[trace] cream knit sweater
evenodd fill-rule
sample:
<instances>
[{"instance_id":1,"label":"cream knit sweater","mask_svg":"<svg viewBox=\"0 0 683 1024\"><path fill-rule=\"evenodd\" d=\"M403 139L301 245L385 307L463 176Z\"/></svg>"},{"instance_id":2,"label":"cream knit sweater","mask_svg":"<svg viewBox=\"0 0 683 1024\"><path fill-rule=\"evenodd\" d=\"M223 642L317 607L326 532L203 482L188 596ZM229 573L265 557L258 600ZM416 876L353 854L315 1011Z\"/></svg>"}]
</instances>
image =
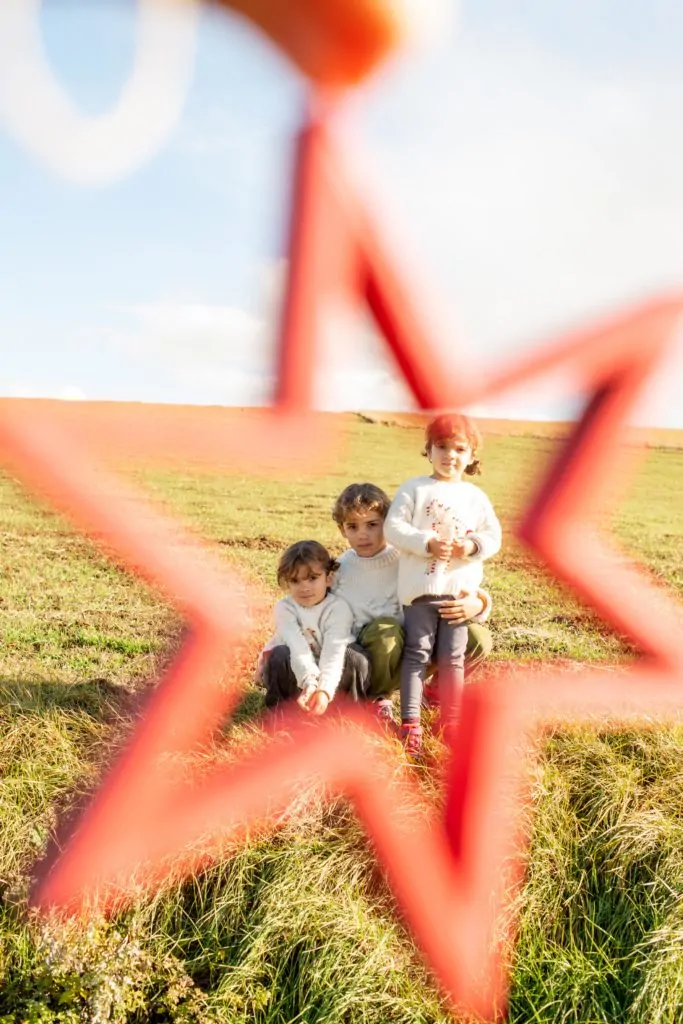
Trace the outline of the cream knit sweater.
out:
<instances>
[{"instance_id":1,"label":"cream knit sweater","mask_svg":"<svg viewBox=\"0 0 683 1024\"><path fill-rule=\"evenodd\" d=\"M396 548L387 545L383 550L371 557L360 557L350 548L339 557L339 568L334 574L332 587L333 592L343 597L351 608L353 615L353 630L356 635L373 619L386 616L395 618L402 622L403 614L397 591L399 554Z\"/></svg>"},{"instance_id":2,"label":"cream knit sweater","mask_svg":"<svg viewBox=\"0 0 683 1024\"><path fill-rule=\"evenodd\" d=\"M353 615L353 632L357 635L363 627L377 617L392 617L403 623L403 612L398 593L398 583L400 552L389 543L383 550L371 557L360 557L350 548L339 557L339 568L333 577L332 591L343 597L351 608ZM485 622L489 617L491 606L491 596L480 588L474 587L472 592L477 592L484 603L483 611L476 617L476 621Z\"/></svg>"},{"instance_id":3,"label":"cream knit sweater","mask_svg":"<svg viewBox=\"0 0 683 1024\"><path fill-rule=\"evenodd\" d=\"M264 647L264 653L279 645L288 646L290 653L290 664L300 690L310 685L324 690L331 699L334 695L341 679L347 646L353 642L352 623L353 615L346 601L329 592L320 603L311 607L300 606L290 595L275 603L274 614L276 633Z\"/></svg>"},{"instance_id":4,"label":"cream knit sweater","mask_svg":"<svg viewBox=\"0 0 683 1024\"><path fill-rule=\"evenodd\" d=\"M425 595L457 595L461 590L477 590L483 577L482 561L497 553L501 544L501 528L490 501L483 491L475 485L464 481L440 481L428 476L421 476L409 480L400 487L391 505L385 524L385 537L400 550L398 578L398 597L402 604L410 604L418 597ZM466 537L473 540L477 546L475 554L465 559L437 560L426 549L432 538L449 541Z\"/></svg>"}]
</instances>

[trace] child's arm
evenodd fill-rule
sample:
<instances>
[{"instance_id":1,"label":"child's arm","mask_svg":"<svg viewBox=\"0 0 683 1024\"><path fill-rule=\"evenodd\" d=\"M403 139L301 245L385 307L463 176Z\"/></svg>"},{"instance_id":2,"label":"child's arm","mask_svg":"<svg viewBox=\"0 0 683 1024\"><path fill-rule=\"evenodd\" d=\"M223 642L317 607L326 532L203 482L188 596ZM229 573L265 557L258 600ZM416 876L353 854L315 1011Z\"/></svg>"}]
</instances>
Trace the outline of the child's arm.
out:
<instances>
[{"instance_id":1,"label":"child's arm","mask_svg":"<svg viewBox=\"0 0 683 1024\"><path fill-rule=\"evenodd\" d=\"M408 487L402 487L398 491L391 504L384 526L385 538L399 550L427 558L431 557L436 552L430 552L429 547L430 541L440 542L436 531L419 529L412 524L415 508L414 495Z\"/></svg>"},{"instance_id":2,"label":"child's arm","mask_svg":"<svg viewBox=\"0 0 683 1024\"><path fill-rule=\"evenodd\" d=\"M290 650L290 664L300 689L305 690L310 687L317 687L320 675L320 670L316 662L311 649L304 635L293 608L284 599L276 604L274 614L276 630L279 638Z\"/></svg>"},{"instance_id":3,"label":"child's arm","mask_svg":"<svg viewBox=\"0 0 683 1024\"><path fill-rule=\"evenodd\" d=\"M322 640L322 646L319 662L320 677L318 683L318 692L324 692L329 700L333 699L342 676L347 647L354 639L352 631L353 615L350 607L343 598L337 597L326 612Z\"/></svg>"}]
</instances>

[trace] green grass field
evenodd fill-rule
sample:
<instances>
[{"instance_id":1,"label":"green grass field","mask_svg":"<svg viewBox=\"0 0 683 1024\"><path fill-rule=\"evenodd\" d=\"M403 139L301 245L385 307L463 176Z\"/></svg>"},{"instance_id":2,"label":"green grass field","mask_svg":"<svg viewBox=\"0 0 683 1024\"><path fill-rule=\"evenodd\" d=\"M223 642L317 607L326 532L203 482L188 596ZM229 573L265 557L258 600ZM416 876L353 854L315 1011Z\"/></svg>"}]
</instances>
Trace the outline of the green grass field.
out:
<instances>
[{"instance_id":1,"label":"green grass field","mask_svg":"<svg viewBox=\"0 0 683 1024\"><path fill-rule=\"evenodd\" d=\"M38 920L26 911L29 871L63 814L96 784L103 764L130 730L138 697L180 642L182 623L160 597L110 563L52 511L34 502L7 476L0 478L0 537L3 569L0 590L0 972L0 1024L92 1021L219 1022L223 1024L428 1024L452 1019L395 914L363 834L344 801L311 798L270 839L254 838L231 859L200 876L142 901L114 921L93 920L70 928ZM513 969L509 1020L517 1022L673 1024L683 1018L683 727L607 732L580 726L555 731L544 739L533 775L534 805L529 810L531 848L527 880L518 898L519 934ZM272 479L156 469L129 461L126 474L215 544L222 557L275 599L275 563L283 545L312 536L340 552L343 545L329 514L334 496L351 480L372 479L391 493L401 480L422 470L419 430L346 417L349 443L325 476ZM512 527L561 441L551 437L494 435L486 439L482 484L499 512L505 532L504 551L486 567L486 580L494 599L495 658L519 672L528 662L603 663L606 668L635 657L630 645L557 585L512 537ZM657 448L648 451L613 519L613 531L624 550L680 602L683 589L683 449ZM249 738L261 696L245 682L248 691L230 743ZM254 654L264 636L265 624L254 637Z\"/></svg>"}]
</instances>

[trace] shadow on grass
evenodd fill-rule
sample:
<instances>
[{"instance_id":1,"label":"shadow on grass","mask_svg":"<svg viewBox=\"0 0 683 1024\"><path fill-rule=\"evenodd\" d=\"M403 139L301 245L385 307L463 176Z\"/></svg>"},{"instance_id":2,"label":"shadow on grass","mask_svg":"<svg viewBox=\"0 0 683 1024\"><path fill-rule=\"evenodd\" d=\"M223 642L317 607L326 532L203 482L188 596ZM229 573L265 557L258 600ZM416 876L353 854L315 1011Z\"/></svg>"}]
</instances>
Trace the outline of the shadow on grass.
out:
<instances>
[{"instance_id":1,"label":"shadow on grass","mask_svg":"<svg viewBox=\"0 0 683 1024\"><path fill-rule=\"evenodd\" d=\"M82 711L98 721L105 722L131 713L140 702L137 695L105 678L99 678L71 684L58 683L45 679L23 680L5 676L0 678L0 711L8 711L20 714L38 714L58 709L66 711Z\"/></svg>"},{"instance_id":2,"label":"shadow on grass","mask_svg":"<svg viewBox=\"0 0 683 1024\"><path fill-rule=\"evenodd\" d=\"M133 718L143 711L154 683L141 690L133 692L104 678L98 678L71 684L58 683L45 679L23 680L5 676L0 678L0 712L7 711L19 714L38 714L55 710L83 712L103 724L123 718ZM232 725L241 725L259 718L264 710L263 693L250 685L244 692L231 716L223 723L223 731L227 731Z\"/></svg>"},{"instance_id":3,"label":"shadow on grass","mask_svg":"<svg viewBox=\"0 0 683 1024\"><path fill-rule=\"evenodd\" d=\"M248 687L242 695L238 704L229 719L225 721L224 729L228 729L232 726L242 725L259 719L263 714L265 709L264 702L264 697L262 691L254 687Z\"/></svg>"}]
</instances>

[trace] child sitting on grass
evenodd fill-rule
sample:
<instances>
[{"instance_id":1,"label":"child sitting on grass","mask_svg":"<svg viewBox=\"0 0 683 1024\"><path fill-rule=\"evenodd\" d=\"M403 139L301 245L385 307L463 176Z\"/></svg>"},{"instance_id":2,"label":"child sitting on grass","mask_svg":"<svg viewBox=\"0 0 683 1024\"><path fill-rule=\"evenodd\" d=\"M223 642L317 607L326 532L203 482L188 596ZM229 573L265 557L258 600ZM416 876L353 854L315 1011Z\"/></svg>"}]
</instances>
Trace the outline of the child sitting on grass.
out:
<instances>
[{"instance_id":1,"label":"child sitting on grass","mask_svg":"<svg viewBox=\"0 0 683 1024\"><path fill-rule=\"evenodd\" d=\"M391 503L383 490L371 483L352 483L344 489L333 506L332 516L350 548L339 558L339 567L332 582L333 592L342 596L351 607L353 614L353 629L359 643L369 654L372 666L371 682L367 696L372 701L379 717L389 722L393 720L393 707L389 696L400 686L400 664L404 645L403 612L398 595L399 550L386 542L383 526ZM472 671L488 654L492 646L490 632L482 623L488 618L492 601L485 591L474 588L463 592L439 607L439 612L445 621L460 622L468 621L468 639L465 657L468 671Z\"/></svg>"},{"instance_id":2,"label":"child sitting on grass","mask_svg":"<svg viewBox=\"0 0 683 1024\"><path fill-rule=\"evenodd\" d=\"M275 605L274 613L276 635L266 644L260 659L259 677L266 690L265 705L271 707L294 697L301 708L316 715L324 714L338 689L357 700L365 696L370 681L370 661L365 651L353 642L353 613L343 598L330 592L332 577L337 565L324 546L315 541L307 540L290 545L281 556L277 570L278 584L289 593Z\"/></svg>"},{"instance_id":3,"label":"child sitting on grass","mask_svg":"<svg viewBox=\"0 0 683 1024\"><path fill-rule=\"evenodd\" d=\"M463 474L472 475L480 473L477 451L482 440L473 421L464 415L440 415L427 425L424 454L431 462L433 474L411 478L400 487L389 510L385 525L386 536L399 550L398 595L404 609L405 641L401 671L401 701L402 735L408 755L419 757L422 747L420 716L422 694L428 666L436 654L441 702L447 709L446 719L452 721L457 713L464 677L464 658L467 640L467 627L463 622L447 622L440 614L440 606L463 590L478 587L482 579L482 562L496 553L501 545L501 528L489 499L478 487L462 480Z\"/></svg>"}]
</instances>

